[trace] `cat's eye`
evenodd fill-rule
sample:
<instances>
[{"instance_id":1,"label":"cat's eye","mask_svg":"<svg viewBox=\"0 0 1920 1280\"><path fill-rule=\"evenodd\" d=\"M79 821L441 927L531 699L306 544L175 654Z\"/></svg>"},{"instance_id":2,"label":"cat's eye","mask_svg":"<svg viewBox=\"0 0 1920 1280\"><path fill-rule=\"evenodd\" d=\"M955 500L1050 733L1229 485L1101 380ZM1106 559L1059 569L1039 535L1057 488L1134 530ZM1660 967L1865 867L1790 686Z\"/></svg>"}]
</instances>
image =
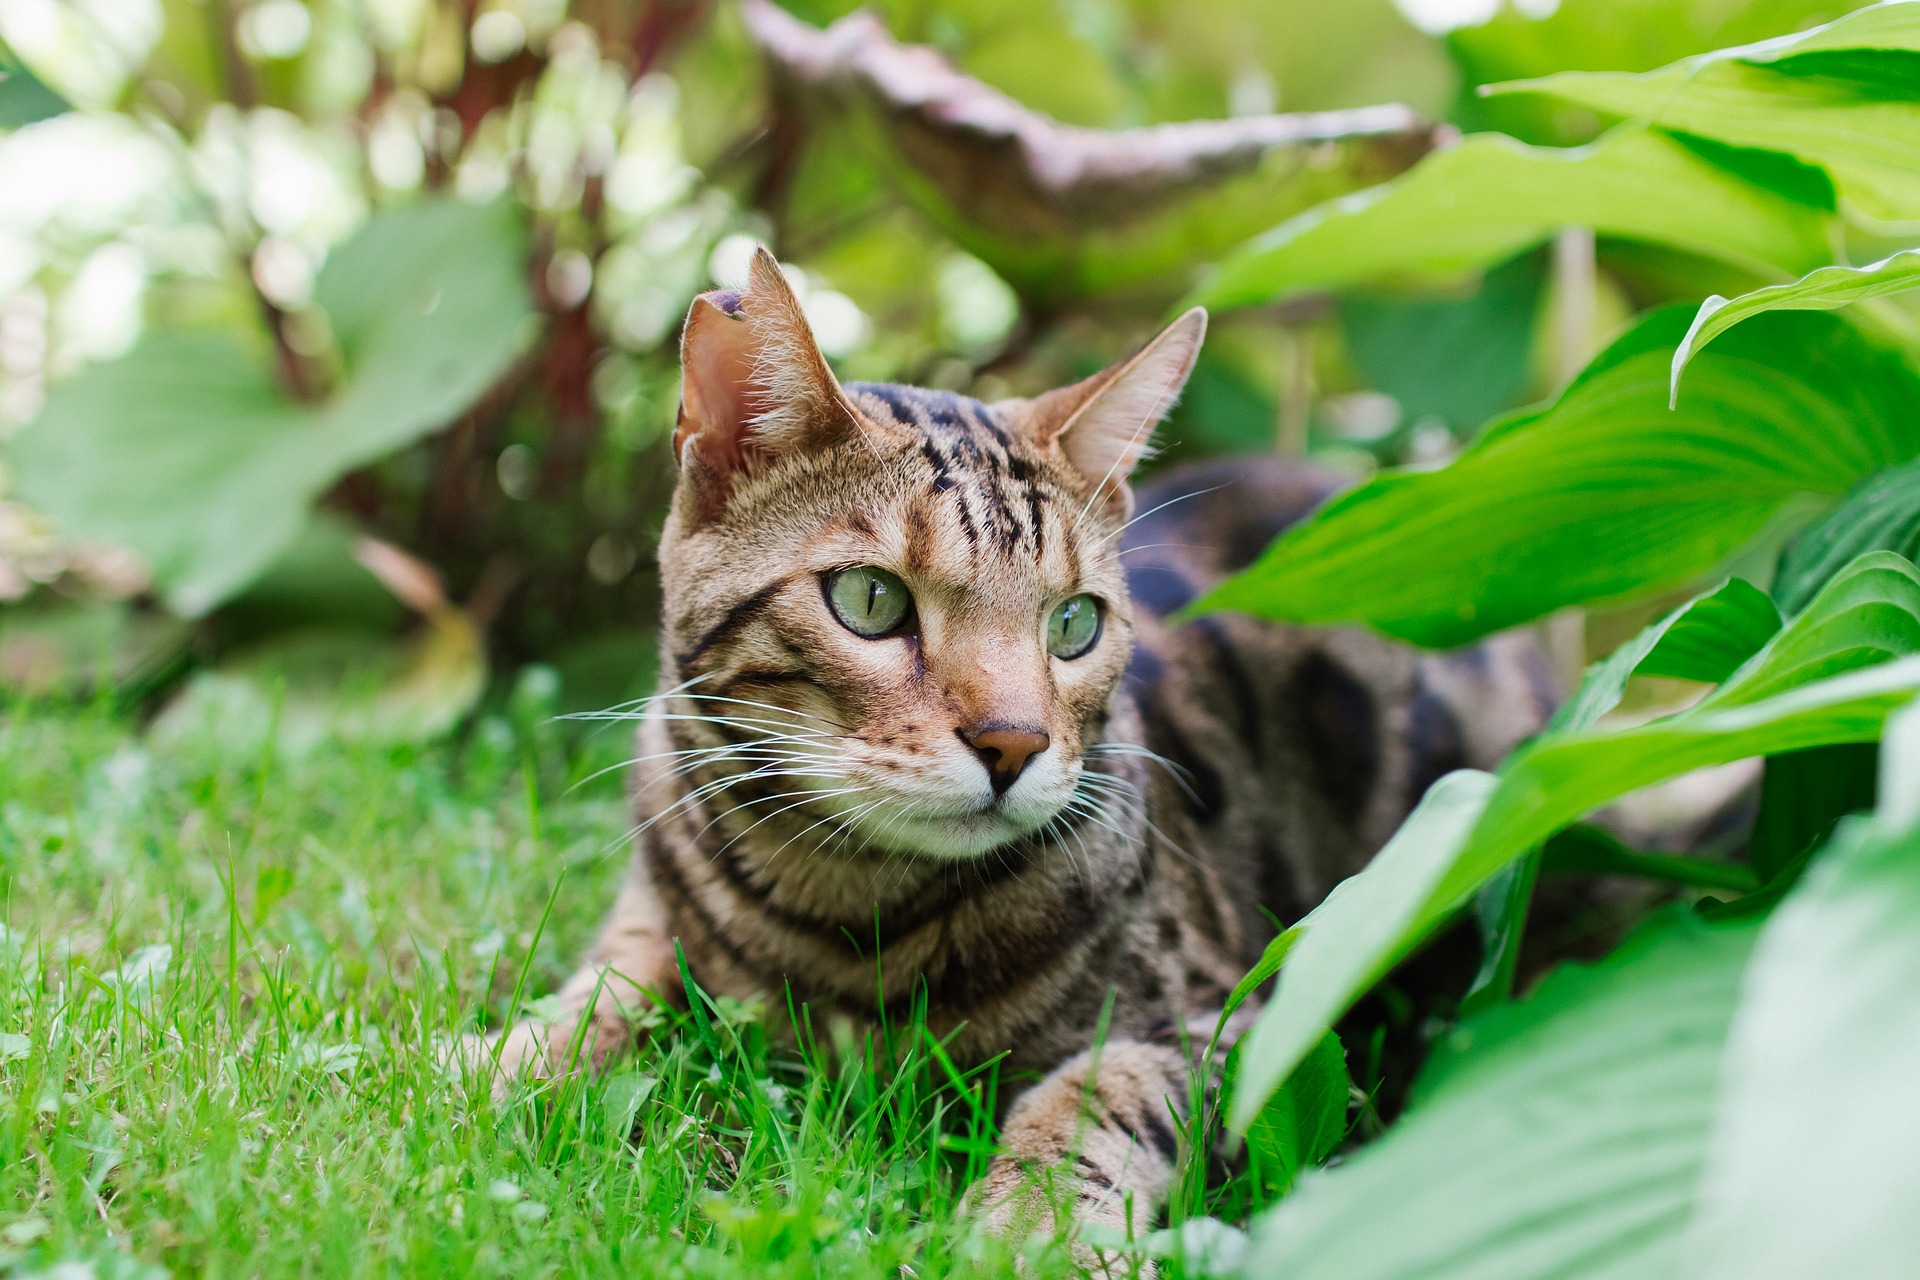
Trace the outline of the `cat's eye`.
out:
<instances>
[{"instance_id":1,"label":"cat's eye","mask_svg":"<svg viewBox=\"0 0 1920 1280\"><path fill-rule=\"evenodd\" d=\"M1063 659L1077 658L1090 650L1098 640L1101 629L1101 613L1099 603L1092 595L1082 594L1067 599L1055 607L1048 619L1046 641L1049 653Z\"/></svg>"},{"instance_id":2,"label":"cat's eye","mask_svg":"<svg viewBox=\"0 0 1920 1280\"><path fill-rule=\"evenodd\" d=\"M833 571L826 579L825 592L832 611L840 622L856 635L871 639L883 637L898 629L911 612L912 598L905 584L894 574L873 566L859 566Z\"/></svg>"}]
</instances>

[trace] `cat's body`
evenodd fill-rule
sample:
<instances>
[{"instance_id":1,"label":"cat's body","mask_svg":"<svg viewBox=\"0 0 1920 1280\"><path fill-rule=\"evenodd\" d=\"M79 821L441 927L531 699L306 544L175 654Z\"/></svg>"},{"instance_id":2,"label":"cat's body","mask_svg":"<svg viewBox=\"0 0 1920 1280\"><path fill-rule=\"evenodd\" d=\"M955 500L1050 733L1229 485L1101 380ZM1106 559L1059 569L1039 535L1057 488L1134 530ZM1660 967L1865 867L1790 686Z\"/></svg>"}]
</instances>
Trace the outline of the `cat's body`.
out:
<instances>
[{"instance_id":1,"label":"cat's body","mask_svg":"<svg viewBox=\"0 0 1920 1280\"><path fill-rule=\"evenodd\" d=\"M709 992L779 998L865 1023L924 999L929 1022L964 1063L1006 1055L1004 1071L1044 1076L1013 1105L983 1199L1009 1230L1038 1205L1021 1190L1024 1165L1065 1163L1080 1192L1078 1216L1143 1228L1167 1189L1176 1159L1170 1106L1184 1106L1183 1026L1204 1040L1223 1001L1280 921L1296 919L1373 854L1433 779L1454 766L1490 766L1543 721L1553 698L1540 660L1523 642L1504 641L1452 656L1423 656L1362 631L1298 629L1215 615L1173 629L1161 622L1331 491L1327 478L1269 460L1182 471L1140 495L1144 515L1130 526L1125 476L1191 365L1201 326L1192 315L1117 370L1046 397L990 406L946 393L831 381L768 258L748 294L703 298L688 321L681 488L663 542L663 689L643 721L633 792L642 829L630 878L588 962L563 993L568 1019L518 1028L503 1047L507 1069L546 1068L573 1051L594 1064L630 1041L629 1014L650 994L679 999L673 941ZM1090 1089L1086 1054L1104 1017L1107 1036Z\"/></svg>"}]
</instances>

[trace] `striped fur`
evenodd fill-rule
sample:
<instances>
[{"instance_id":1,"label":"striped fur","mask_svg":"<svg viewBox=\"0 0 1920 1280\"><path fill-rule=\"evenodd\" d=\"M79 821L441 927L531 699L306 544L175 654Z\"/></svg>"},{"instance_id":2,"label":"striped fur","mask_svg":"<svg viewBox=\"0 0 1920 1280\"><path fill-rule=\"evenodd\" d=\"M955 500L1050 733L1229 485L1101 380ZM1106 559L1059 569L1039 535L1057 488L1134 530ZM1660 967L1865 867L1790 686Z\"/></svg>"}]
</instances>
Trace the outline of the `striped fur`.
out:
<instances>
[{"instance_id":1,"label":"striped fur","mask_svg":"<svg viewBox=\"0 0 1920 1280\"><path fill-rule=\"evenodd\" d=\"M924 999L931 1024L970 1063L1006 1054L1005 1071L1040 1076L1005 1117L1004 1154L973 1198L1001 1229L1056 1225L1026 1178L1038 1166L1070 1179L1076 1217L1144 1229L1170 1186L1177 1157L1172 1124L1188 1093L1181 1027L1201 1032L1281 920L1295 920L1371 856L1434 777L1456 766L1490 766L1541 723L1553 700L1541 661L1519 640L1502 640L1455 655L1421 655L1360 630L1308 630L1215 615L1175 628L1162 621L1332 491L1329 479L1269 458L1178 472L1140 492L1132 525L1124 476L1191 365L1201 322L1189 316L1133 362L1037 400L994 403L900 385L837 384L801 333L766 335L789 295L764 254L748 294L703 298L688 325L679 492L659 550L665 597L661 693L647 705L632 789L640 830L630 877L597 945L563 993L564 1018L516 1028L500 1050L507 1071L550 1071L576 1050L594 1066L631 1042L630 1017L649 998L680 1000L673 940L706 990L734 996L774 995L865 1023ZM870 563L899 574L915 595L915 625L886 639L861 639L834 619L822 586L831 570ZM1002 796L964 736L973 724L1038 726L1049 740ZM1080 591L1102 600L1105 628L1091 652L1068 661L1046 654L1042 627L1053 604ZM1089 1056L1103 1014L1108 1039Z\"/></svg>"}]
</instances>

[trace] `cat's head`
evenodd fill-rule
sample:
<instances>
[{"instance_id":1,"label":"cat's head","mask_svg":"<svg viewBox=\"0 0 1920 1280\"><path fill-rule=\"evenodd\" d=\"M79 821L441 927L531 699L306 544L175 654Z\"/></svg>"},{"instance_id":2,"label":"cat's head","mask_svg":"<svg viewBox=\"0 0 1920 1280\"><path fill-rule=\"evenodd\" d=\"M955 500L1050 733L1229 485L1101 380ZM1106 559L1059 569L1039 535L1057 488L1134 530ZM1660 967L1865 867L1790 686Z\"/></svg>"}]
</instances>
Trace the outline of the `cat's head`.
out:
<instances>
[{"instance_id":1,"label":"cat's head","mask_svg":"<svg viewBox=\"0 0 1920 1280\"><path fill-rule=\"evenodd\" d=\"M694 302L683 332L683 399L673 445L682 471L660 549L669 686L685 682L704 712L733 718L732 736L764 734L808 807L854 821L867 843L933 857L971 858L1045 826L1073 800L1087 744L1097 739L1132 650L1132 614L1116 545L1133 503L1127 479L1190 372L1204 335L1205 313L1189 311L1134 357L1088 380L1032 399L983 403L950 393L835 380L772 256L757 254L747 291L707 293Z\"/></svg>"}]
</instances>

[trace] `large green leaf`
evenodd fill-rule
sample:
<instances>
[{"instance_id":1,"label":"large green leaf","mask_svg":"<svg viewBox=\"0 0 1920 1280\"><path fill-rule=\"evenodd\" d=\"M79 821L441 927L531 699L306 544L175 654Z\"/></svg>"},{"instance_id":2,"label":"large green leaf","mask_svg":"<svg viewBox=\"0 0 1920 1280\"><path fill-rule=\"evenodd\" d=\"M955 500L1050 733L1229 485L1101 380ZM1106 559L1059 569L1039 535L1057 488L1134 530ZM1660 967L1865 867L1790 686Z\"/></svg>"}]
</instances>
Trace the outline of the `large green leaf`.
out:
<instances>
[{"instance_id":1,"label":"large green leaf","mask_svg":"<svg viewBox=\"0 0 1920 1280\"><path fill-rule=\"evenodd\" d=\"M1682 1274L1713 1280L1802 1280L1833 1276L1896 1276L1909 1274L1920 1251L1920 1222L1912 1213L1920 1192L1920 1099L1912 1085L1920 1063L1920 1004L1912 996L1920 957L1920 812L1900 790L1920 791L1920 703L1889 724L1886 777L1890 801L1875 821L1857 820L1847 825L1765 927L1748 968L1722 1071L1722 1088Z\"/></svg>"},{"instance_id":2,"label":"large green leaf","mask_svg":"<svg viewBox=\"0 0 1920 1280\"><path fill-rule=\"evenodd\" d=\"M1751 895L1763 885L1751 868L1735 863L1690 856L1641 853L1601 826L1585 822L1572 825L1549 840L1542 850L1542 875L1566 874L1627 876Z\"/></svg>"},{"instance_id":3,"label":"large green leaf","mask_svg":"<svg viewBox=\"0 0 1920 1280\"><path fill-rule=\"evenodd\" d=\"M1552 5L1502 5L1487 22L1450 31L1445 40L1469 87L1572 70L1645 72L1685 57L1800 30L1859 7L1859 0L1748 0L1732 5L1720 0L1562 0ZM1455 117L1465 128L1500 130L1531 142L1571 145L1589 140L1600 125L1590 111L1546 98L1513 95L1485 98L1468 92L1457 106Z\"/></svg>"},{"instance_id":4,"label":"large green leaf","mask_svg":"<svg viewBox=\"0 0 1920 1280\"><path fill-rule=\"evenodd\" d=\"M1799 534L1786 550L1775 577L1773 592L1783 609L1798 610L1846 563L1869 550L1891 550L1911 559L1920 559L1920 459L1873 474L1861 482L1832 510Z\"/></svg>"},{"instance_id":5,"label":"large green leaf","mask_svg":"<svg viewBox=\"0 0 1920 1280\"><path fill-rule=\"evenodd\" d=\"M1530 147L1498 134L1479 134L1431 155L1401 179L1333 201L1295 217L1231 253L1189 301L1217 308L1235 308L1385 279L1444 277L1502 262L1569 225L1591 226L1600 235L1660 243L1740 266L1766 277L1797 275L1831 260L1825 218L1815 209L1754 186L1669 138L1644 130L1623 127L1589 147L1570 150Z\"/></svg>"},{"instance_id":6,"label":"large green leaf","mask_svg":"<svg viewBox=\"0 0 1920 1280\"><path fill-rule=\"evenodd\" d=\"M1866 8L1813 32L1687 59L1651 73L1571 72L1493 87L1492 92L1540 93L1606 113L1743 147L1785 152L1826 169L1847 205L1874 220L1905 220L1920 217L1920 95L1915 95L1914 55L1920 51L1920 5L1905 1Z\"/></svg>"},{"instance_id":7,"label":"large green leaf","mask_svg":"<svg viewBox=\"0 0 1920 1280\"><path fill-rule=\"evenodd\" d=\"M1910 561L1889 552L1873 552L1854 558L1795 619L1793 629L1725 679L1712 701L1721 707L1750 703L1813 680L1920 652L1920 613L1914 612L1915 587L1920 578ZM1766 763L1759 808L1749 844L1749 857L1762 880L1770 880L1828 835L1837 819L1873 804L1875 756L1873 743L1837 743L1799 751L1772 754ZM1644 674L1676 674L1651 661L1640 668Z\"/></svg>"},{"instance_id":8,"label":"large green leaf","mask_svg":"<svg viewBox=\"0 0 1920 1280\"><path fill-rule=\"evenodd\" d=\"M1529 998L1466 1022L1440 1041L1407 1113L1386 1136L1337 1169L1309 1175L1257 1230L1249 1274L1307 1280L1533 1280L1545 1276L1637 1280L1671 1273L1707 1146L1718 1064L1739 991L1741 971L1758 931L1754 922L1713 925L1675 909L1646 926L1601 964L1556 972Z\"/></svg>"},{"instance_id":9,"label":"large green leaf","mask_svg":"<svg viewBox=\"0 0 1920 1280\"><path fill-rule=\"evenodd\" d=\"M1575 692L1558 706L1545 731L1549 736L1586 731L1620 703L1629 680L1636 675L1665 675L1701 679L1706 668L1718 671L1721 680L1752 658L1781 627L1777 609L1767 618L1764 597L1756 604L1757 588L1741 579L1731 579L1660 618L1588 670Z\"/></svg>"},{"instance_id":10,"label":"large green leaf","mask_svg":"<svg viewBox=\"0 0 1920 1280\"><path fill-rule=\"evenodd\" d=\"M1575 820L1633 790L1709 765L1834 743L1873 741L1888 713L1920 688L1920 655L1861 667L1874 654L1920 652L1920 571L1890 553L1862 556L1716 693L1683 714L1620 731L1588 728L1611 703L1587 689L1573 700L1583 714L1557 725L1511 759L1497 776L1462 771L1441 779L1369 867L1343 883L1297 926L1299 936L1280 972L1277 990L1247 1040L1239 1089L1232 1100L1231 1121L1244 1127L1267 1095L1354 1000L1507 864ZM1598 664L1587 685L1614 690L1685 613L1683 608L1625 647L1626 661Z\"/></svg>"},{"instance_id":11,"label":"large green leaf","mask_svg":"<svg viewBox=\"0 0 1920 1280\"><path fill-rule=\"evenodd\" d=\"M152 725L156 740L172 745L200 741L228 758L255 760L268 744L292 756L303 756L329 741L383 745L432 741L448 733L466 716L485 688L487 667L482 636L463 612L449 607L432 616L416 634L398 641L368 632L339 630L293 630L232 656L216 668L199 671L168 702Z\"/></svg>"},{"instance_id":12,"label":"large green leaf","mask_svg":"<svg viewBox=\"0 0 1920 1280\"><path fill-rule=\"evenodd\" d=\"M1901 55L1920 52L1920 15L1909 0L1890 0L1886 3L1862 6L1836 20L1789 35L1717 51L1712 57L1729 58L1810 74L1829 74L1834 67L1849 65L1858 70L1870 66L1871 62L1836 63L1828 56L1837 53L1857 54L1868 59L1885 55L1897 60ZM1905 77L1891 83L1906 83Z\"/></svg>"},{"instance_id":13,"label":"large green leaf","mask_svg":"<svg viewBox=\"0 0 1920 1280\"><path fill-rule=\"evenodd\" d=\"M1278 539L1255 564L1211 591L1198 605L1302 622L1362 622L1420 644L1450 647L1565 606L1642 594L1709 573L1769 522L1782 505L1800 494L1841 495L1865 475L1920 454L1920 381L1905 363L1832 315L1781 312L1762 316L1726 335L1698 358L1675 412L1666 407L1671 353L1689 322L1685 307L1655 313L1610 347L1552 405L1497 421L1450 467L1386 473L1341 495Z\"/></svg>"},{"instance_id":14,"label":"large green leaf","mask_svg":"<svg viewBox=\"0 0 1920 1280\"><path fill-rule=\"evenodd\" d=\"M344 355L344 374L336 393L320 404L297 403L278 390L264 356L221 332L155 332L121 360L89 368L55 390L41 415L8 448L21 494L71 534L123 543L146 558L170 605L184 614L200 614L247 585L294 539L313 500L342 475L446 425L488 388L527 341L530 312L520 225L510 207L434 201L379 215L331 257L315 287Z\"/></svg>"},{"instance_id":15,"label":"large green leaf","mask_svg":"<svg viewBox=\"0 0 1920 1280\"><path fill-rule=\"evenodd\" d=\"M1695 354L1722 333L1745 320L1770 310L1833 310L1860 301L1920 287L1920 251L1907 250L1865 267L1826 266L1790 283L1762 288L1732 299L1716 295L1703 302L1674 356L1671 373L1670 403L1677 403L1682 373Z\"/></svg>"}]
</instances>

